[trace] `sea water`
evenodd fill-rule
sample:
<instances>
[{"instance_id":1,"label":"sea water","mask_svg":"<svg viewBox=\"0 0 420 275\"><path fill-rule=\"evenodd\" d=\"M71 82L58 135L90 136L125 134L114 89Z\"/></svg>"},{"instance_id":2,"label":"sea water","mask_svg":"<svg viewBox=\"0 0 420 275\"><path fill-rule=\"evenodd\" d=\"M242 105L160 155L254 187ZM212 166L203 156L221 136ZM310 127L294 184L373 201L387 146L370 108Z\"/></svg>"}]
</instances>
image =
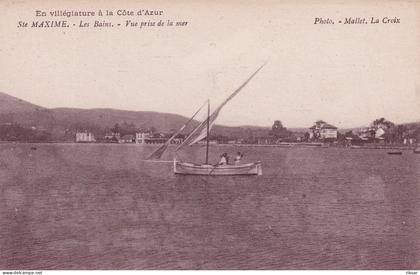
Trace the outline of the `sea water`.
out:
<instances>
[{"instance_id":1,"label":"sea water","mask_svg":"<svg viewBox=\"0 0 420 275\"><path fill-rule=\"evenodd\" d=\"M263 176L210 177L173 175L172 162L147 162L142 160L157 147L150 146L106 144L0 144L0 269L420 269L420 155L405 150L401 156L390 155L384 150L356 150L341 148L222 146L211 146L210 162L217 163L220 153L227 152L233 158L238 150L244 154L243 162L262 160ZM200 162L204 160L205 147L194 147L178 154L177 159ZM162 159L171 160L174 156L172 146Z\"/></svg>"}]
</instances>

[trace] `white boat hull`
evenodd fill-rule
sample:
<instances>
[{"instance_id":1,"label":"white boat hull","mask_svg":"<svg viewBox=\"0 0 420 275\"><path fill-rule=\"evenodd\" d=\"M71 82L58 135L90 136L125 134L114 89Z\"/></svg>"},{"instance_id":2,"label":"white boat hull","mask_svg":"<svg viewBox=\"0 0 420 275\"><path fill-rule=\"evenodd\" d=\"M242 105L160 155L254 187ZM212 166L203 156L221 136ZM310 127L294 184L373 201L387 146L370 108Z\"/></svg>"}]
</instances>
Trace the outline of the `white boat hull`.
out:
<instances>
[{"instance_id":1,"label":"white boat hull","mask_svg":"<svg viewBox=\"0 0 420 275\"><path fill-rule=\"evenodd\" d=\"M233 165L210 165L202 164L204 165L182 162L178 162L174 160L174 174L193 175L199 175L222 176L245 175L262 175L262 167L261 162L249 163L245 164Z\"/></svg>"}]
</instances>

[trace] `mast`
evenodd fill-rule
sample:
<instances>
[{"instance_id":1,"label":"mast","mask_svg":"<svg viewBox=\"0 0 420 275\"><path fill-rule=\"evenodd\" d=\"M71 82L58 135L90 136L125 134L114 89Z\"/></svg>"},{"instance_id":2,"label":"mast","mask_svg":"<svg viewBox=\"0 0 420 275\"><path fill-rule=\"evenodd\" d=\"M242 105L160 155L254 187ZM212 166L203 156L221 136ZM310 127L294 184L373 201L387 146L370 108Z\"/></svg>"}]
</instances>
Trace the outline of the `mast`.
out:
<instances>
[{"instance_id":1,"label":"mast","mask_svg":"<svg viewBox=\"0 0 420 275\"><path fill-rule=\"evenodd\" d=\"M208 164L208 160L209 146L209 135L210 119L210 101L208 98L208 110L207 123L207 127L206 144L206 160L205 164Z\"/></svg>"},{"instance_id":2,"label":"mast","mask_svg":"<svg viewBox=\"0 0 420 275\"><path fill-rule=\"evenodd\" d=\"M189 135L174 151L177 151L185 146L189 146L203 140L207 136L208 138L208 133L211 129L213 124L220 112L223 107L242 90L259 71L263 68L265 64L263 64L238 88L223 102L214 110L212 114L209 113L208 118L203 120ZM207 105L210 105L209 101ZM207 108L210 109L210 107Z\"/></svg>"},{"instance_id":3,"label":"mast","mask_svg":"<svg viewBox=\"0 0 420 275\"><path fill-rule=\"evenodd\" d=\"M182 132L201 110L205 107L206 103L206 100L202 105L194 114L178 131L171 136L173 137L170 138L161 146L151 154L147 157L147 160L154 159L159 159L165 151L171 142L173 140Z\"/></svg>"}]
</instances>

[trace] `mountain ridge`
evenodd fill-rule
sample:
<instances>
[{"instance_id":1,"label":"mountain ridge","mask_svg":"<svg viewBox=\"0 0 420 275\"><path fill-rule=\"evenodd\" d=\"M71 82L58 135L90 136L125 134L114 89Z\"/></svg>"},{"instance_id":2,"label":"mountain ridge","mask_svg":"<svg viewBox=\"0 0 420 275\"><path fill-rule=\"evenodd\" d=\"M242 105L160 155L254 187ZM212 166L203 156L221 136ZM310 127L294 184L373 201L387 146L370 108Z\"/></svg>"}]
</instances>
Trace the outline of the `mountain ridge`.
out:
<instances>
[{"instance_id":1,"label":"mountain ridge","mask_svg":"<svg viewBox=\"0 0 420 275\"><path fill-rule=\"evenodd\" d=\"M68 107L46 108L15 97L0 91L0 123L17 123L26 127L35 127L52 132L54 138L61 137L70 131L72 133L78 130L88 130L94 132L95 134L102 135L116 124L129 123L135 124L138 128L145 129L155 128L158 132L168 133L179 129L189 118L182 115L170 113L165 113L153 111L141 111L125 110L110 108L93 108L89 109ZM252 125L230 126L215 124L212 131L212 135L220 135L230 137L258 137L267 136L272 126L256 126ZM308 128L298 127L290 127L289 130L295 132L307 132ZM188 132L200 122L193 120L185 131ZM420 126L420 122L407 122L402 125ZM340 132L357 129L361 127L345 128L339 130Z\"/></svg>"},{"instance_id":2,"label":"mountain ridge","mask_svg":"<svg viewBox=\"0 0 420 275\"><path fill-rule=\"evenodd\" d=\"M40 106L10 95L6 93L2 92L0 92L0 113L4 113L13 112L13 113L20 112L25 112L39 110L44 110L48 109L41 106Z\"/></svg>"},{"instance_id":3,"label":"mountain ridge","mask_svg":"<svg viewBox=\"0 0 420 275\"><path fill-rule=\"evenodd\" d=\"M178 114L157 112L155 111L141 111L123 110L111 108L93 108L89 109L68 107L48 108L43 107L4 93L0 91L0 123L17 123L26 127L34 127L53 132L55 138L66 134L69 130L73 131L86 129L95 133L95 134L102 135L116 124L128 123L133 123L139 128L146 129L155 128L157 131L167 133L179 129L189 118ZM257 136L261 136L266 134L272 127L254 126L227 126L215 124L212 133L214 135L224 135L229 137L247 135L251 132L258 133ZM189 131L200 123L194 119L188 128L184 130Z\"/></svg>"}]
</instances>

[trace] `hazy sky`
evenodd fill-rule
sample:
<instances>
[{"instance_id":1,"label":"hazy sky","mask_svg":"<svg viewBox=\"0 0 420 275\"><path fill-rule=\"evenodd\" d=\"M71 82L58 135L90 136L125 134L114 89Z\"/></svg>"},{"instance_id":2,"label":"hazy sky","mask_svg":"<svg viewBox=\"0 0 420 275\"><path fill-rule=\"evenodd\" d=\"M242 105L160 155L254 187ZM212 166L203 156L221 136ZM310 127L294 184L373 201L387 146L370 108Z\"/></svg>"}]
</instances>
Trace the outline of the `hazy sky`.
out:
<instances>
[{"instance_id":1,"label":"hazy sky","mask_svg":"<svg viewBox=\"0 0 420 275\"><path fill-rule=\"evenodd\" d=\"M262 63L269 61L244 90L223 109L217 123L231 125L252 125L269 126L278 118L287 127L309 127L317 120L322 119L339 127L351 127L369 124L372 120L383 116L394 122L420 121L419 56L419 5L412 1L367 1L350 4L346 1L308 1L299 5L284 1L263 1L253 2L227 1L218 4L202 1L191 4L192 1L166 3L162 2L110 1L87 5L85 1L50 1L0 1L0 91L46 107L68 107L91 108L105 107L132 110L168 112L189 116L208 98L216 106L244 81ZM80 10L156 9L165 11L161 17L112 17L111 22L124 24L124 19L188 21L187 27L122 28L110 28L25 29L16 27L19 20L61 19L34 17L36 9L48 11L59 9ZM337 22L347 17L390 18L399 17L401 24L380 24L344 25ZM314 25L315 17L332 18L335 25ZM92 22L97 18L69 18L70 23L78 24L80 19Z\"/></svg>"}]
</instances>

